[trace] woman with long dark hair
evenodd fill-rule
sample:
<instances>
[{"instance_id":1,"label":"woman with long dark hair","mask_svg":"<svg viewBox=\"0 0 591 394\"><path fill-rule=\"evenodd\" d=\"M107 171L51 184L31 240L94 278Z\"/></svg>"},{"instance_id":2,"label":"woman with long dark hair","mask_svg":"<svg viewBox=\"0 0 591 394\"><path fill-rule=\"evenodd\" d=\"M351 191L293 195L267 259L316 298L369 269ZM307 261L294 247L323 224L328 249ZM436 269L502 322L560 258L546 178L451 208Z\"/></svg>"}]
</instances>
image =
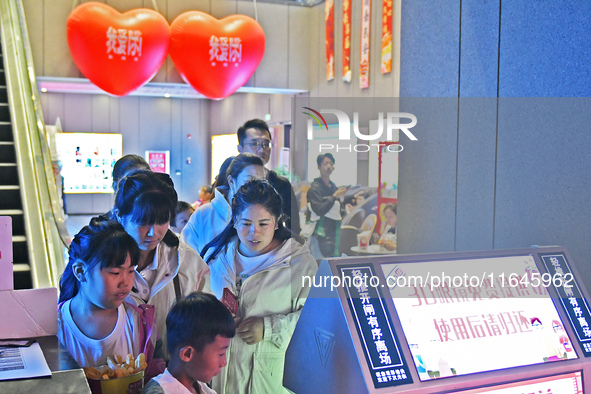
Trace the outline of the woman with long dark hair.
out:
<instances>
[{"instance_id":1,"label":"woman with long dark hair","mask_svg":"<svg viewBox=\"0 0 591 394\"><path fill-rule=\"evenodd\" d=\"M181 239L200 253L204 246L214 239L217 235L221 233L231 219L231 202L234 195L239 188L247 181L254 178L261 179L265 177L264 163L260 157L249 153L245 153L237 156L231 160L228 169L220 169L220 173L216 179L215 197L211 201L211 203L200 206L191 216L189 221L181 233Z\"/></svg>"},{"instance_id":2,"label":"woman with long dark hair","mask_svg":"<svg viewBox=\"0 0 591 394\"><path fill-rule=\"evenodd\" d=\"M282 388L283 369L285 353L309 290L303 285L302 277L313 276L318 268L303 239L294 235L285 226L282 219L282 200L276 190L265 180L256 179L247 182L238 189L232 201L232 219L220 235L204 248L203 253L208 255L207 261L210 266L212 290L217 298L238 299L236 314L237 328L227 353L228 365L213 379L213 387L219 393L276 393L287 392Z\"/></svg>"}]
</instances>

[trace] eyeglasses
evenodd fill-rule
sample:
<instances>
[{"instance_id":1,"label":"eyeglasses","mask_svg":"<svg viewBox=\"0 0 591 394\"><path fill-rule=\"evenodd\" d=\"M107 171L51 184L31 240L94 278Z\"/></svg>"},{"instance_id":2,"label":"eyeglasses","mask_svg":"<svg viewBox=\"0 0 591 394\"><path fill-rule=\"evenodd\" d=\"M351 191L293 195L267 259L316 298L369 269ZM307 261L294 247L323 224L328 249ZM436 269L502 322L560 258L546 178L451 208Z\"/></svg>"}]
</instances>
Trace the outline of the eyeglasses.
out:
<instances>
[{"instance_id":1,"label":"eyeglasses","mask_svg":"<svg viewBox=\"0 0 591 394\"><path fill-rule=\"evenodd\" d=\"M265 141L254 141L244 144L254 150L261 149L266 149L264 150L271 148L271 142L267 140L263 140Z\"/></svg>"}]
</instances>

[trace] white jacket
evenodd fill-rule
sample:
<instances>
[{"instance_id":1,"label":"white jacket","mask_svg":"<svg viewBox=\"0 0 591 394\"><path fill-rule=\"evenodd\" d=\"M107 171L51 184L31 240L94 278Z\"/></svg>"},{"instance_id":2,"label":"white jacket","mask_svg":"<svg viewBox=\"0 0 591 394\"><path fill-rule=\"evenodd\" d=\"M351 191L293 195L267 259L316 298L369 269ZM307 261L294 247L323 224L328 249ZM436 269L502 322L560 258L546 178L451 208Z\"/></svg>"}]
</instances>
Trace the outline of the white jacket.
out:
<instances>
[{"instance_id":1,"label":"white jacket","mask_svg":"<svg viewBox=\"0 0 591 394\"><path fill-rule=\"evenodd\" d=\"M140 295L132 291L125 300L137 306L145 303L155 306L155 323L162 340L164 359L169 360L166 338L166 317L170 309L176 300L173 278L179 275L180 295L186 296L196 291L202 291L211 293L210 282L210 270L199 254L181 240L178 248L169 246L163 242L158 243L156 251L158 264L156 275L151 290L150 298L145 302ZM141 274L135 271L134 289L138 288L137 284Z\"/></svg>"},{"instance_id":2,"label":"white jacket","mask_svg":"<svg viewBox=\"0 0 591 394\"><path fill-rule=\"evenodd\" d=\"M181 240L185 242L200 254L204 246L211 241L218 235L219 235L230 221L231 217L231 206L221 192L216 187L215 192L215 197L211 202L201 206L191 215L190 219L181 234Z\"/></svg>"},{"instance_id":3,"label":"white jacket","mask_svg":"<svg viewBox=\"0 0 591 394\"><path fill-rule=\"evenodd\" d=\"M276 393L287 392L282 385L285 353L310 288L302 286L302 276L314 276L318 267L307 246L292 238L287 240L277 252L275 261L271 266L256 273L243 281L239 297L238 318L243 319L253 316L264 317L264 335L263 340L253 345L248 345L237 336L233 338L227 352L228 364L212 381L212 388L220 394L249 393ZM212 289L217 298L221 298L224 287L228 287L236 295L236 275L234 259L239 240L235 236L210 264Z\"/></svg>"}]
</instances>

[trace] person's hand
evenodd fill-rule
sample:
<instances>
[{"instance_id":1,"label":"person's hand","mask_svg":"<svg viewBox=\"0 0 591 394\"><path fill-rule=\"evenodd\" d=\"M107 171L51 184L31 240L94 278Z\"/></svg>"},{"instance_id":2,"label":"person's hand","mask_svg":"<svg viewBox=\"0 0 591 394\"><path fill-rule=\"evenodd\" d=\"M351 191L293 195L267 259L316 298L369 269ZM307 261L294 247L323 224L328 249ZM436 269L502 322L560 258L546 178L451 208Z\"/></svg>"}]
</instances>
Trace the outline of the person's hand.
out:
<instances>
[{"instance_id":1,"label":"person's hand","mask_svg":"<svg viewBox=\"0 0 591 394\"><path fill-rule=\"evenodd\" d=\"M263 317L250 317L245 319L240 323L236 329L236 334L245 342L250 345L253 345L259 342L263 339L264 331L264 321Z\"/></svg>"},{"instance_id":2,"label":"person's hand","mask_svg":"<svg viewBox=\"0 0 591 394\"><path fill-rule=\"evenodd\" d=\"M339 198L344 197L348 189L347 187L339 187L337 190L333 195L335 198Z\"/></svg>"}]
</instances>

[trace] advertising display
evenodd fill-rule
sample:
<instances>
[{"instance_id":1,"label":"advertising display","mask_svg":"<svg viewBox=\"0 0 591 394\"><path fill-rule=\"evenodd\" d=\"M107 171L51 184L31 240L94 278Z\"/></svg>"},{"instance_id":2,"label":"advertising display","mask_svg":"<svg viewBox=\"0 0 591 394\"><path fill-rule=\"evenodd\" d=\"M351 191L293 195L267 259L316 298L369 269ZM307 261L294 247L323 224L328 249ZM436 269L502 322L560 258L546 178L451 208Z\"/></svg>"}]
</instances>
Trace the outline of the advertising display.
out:
<instances>
[{"instance_id":1,"label":"advertising display","mask_svg":"<svg viewBox=\"0 0 591 394\"><path fill-rule=\"evenodd\" d=\"M286 353L284 386L294 392L355 393L393 393L418 394L453 393L464 394L483 393L506 394L553 393L582 394L591 386L591 332L589 328L590 312L588 297L573 262L563 247L556 247L401 255L383 255L333 258L323 260L315 277L301 283L310 285L310 292Z\"/></svg>"},{"instance_id":2,"label":"advertising display","mask_svg":"<svg viewBox=\"0 0 591 394\"><path fill-rule=\"evenodd\" d=\"M63 193L112 193L112 170L115 163L122 155L122 135L111 133L56 133L55 137L58 163L61 167L61 174L63 178Z\"/></svg>"},{"instance_id":3,"label":"advertising display","mask_svg":"<svg viewBox=\"0 0 591 394\"><path fill-rule=\"evenodd\" d=\"M463 260L437 261L381 265L386 278L397 278L389 281L391 295L412 354L419 377L422 381L439 378L577 358L568 334L543 281L551 277L541 277L532 255Z\"/></svg>"},{"instance_id":4,"label":"advertising display","mask_svg":"<svg viewBox=\"0 0 591 394\"><path fill-rule=\"evenodd\" d=\"M150 167L151 171L155 172L162 173L170 174L170 151L145 151L145 158L148 163Z\"/></svg>"}]
</instances>

